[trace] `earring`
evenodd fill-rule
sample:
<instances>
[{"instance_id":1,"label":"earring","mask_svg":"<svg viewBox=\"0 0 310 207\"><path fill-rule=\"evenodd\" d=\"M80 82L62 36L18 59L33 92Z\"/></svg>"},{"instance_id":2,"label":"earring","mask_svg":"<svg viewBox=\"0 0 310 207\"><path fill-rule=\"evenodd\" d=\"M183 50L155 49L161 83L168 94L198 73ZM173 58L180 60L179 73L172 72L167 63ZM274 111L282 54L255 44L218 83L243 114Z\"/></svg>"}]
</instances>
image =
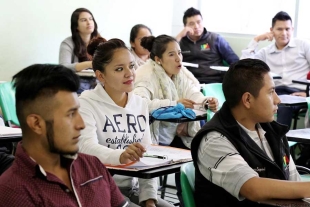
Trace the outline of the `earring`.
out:
<instances>
[{"instance_id":1,"label":"earring","mask_svg":"<svg viewBox=\"0 0 310 207\"><path fill-rule=\"evenodd\" d=\"M162 65L160 64L162 63L158 62L159 65Z\"/></svg>"}]
</instances>

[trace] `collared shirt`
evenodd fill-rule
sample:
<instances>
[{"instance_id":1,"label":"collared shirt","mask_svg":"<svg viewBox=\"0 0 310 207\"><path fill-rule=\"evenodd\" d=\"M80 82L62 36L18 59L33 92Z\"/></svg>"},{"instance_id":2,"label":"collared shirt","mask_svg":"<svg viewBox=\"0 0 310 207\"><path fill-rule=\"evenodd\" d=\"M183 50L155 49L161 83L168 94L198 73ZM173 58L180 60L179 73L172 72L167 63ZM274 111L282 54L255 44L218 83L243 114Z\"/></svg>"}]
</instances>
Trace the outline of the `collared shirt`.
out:
<instances>
[{"instance_id":1,"label":"collared shirt","mask_svg":"<svg viewBox=\"0 0 310 207\"><path fill-rule=\"evenodd\" d=\"M210 131L201 141L198 153L198 166L200 171L204 177L213 183L223 188L228 192L239 200L244 200L245 198L240 195L240 190L245 182L254 177L258 177L258 171L263 169L252 169L239 153L232 143L224 136L220 133L216 131ZM265 131L258 124L258 132L260 136L258 136L257 131L251 131L249 130L239 123L240 126L267 155L273 162L274 160L273 154L265 135ZM293 159L290 157L289 167L290 175L289 180L294 181L300 181L301 179L299 174L296 169Z\"/></svg>"},{"instance_id":2,"label":"collared shirt","mask_svg":"<svg viewBox=\"0 0 310 207\"><path fill-rule=\"evenodd\" d=\"M254 58L259 59L263 61L270 67L271 71L283 77L279 79L274 80L277 87L282 85L297 88L305 91L306 87L300 84L293 84L291 80L305 79L310 69L310 43L307 41L299 39L291 39L289 43L282 50L278 50L274 42L268 46L261 49L257 52L258 43L254 40L251 41L246 49L242 50L242 54L241 59L248 58Z\"/></svg>"},{"instance_id":3,"label":"collared shirt","mask_svg":"<svg viewBox=\"0 0 310 207\"><path fill-rule=\"evenodd\" d=\"M21 143L18 143L14 164L0 177L0 206L6 207L35 206L44 206L48 207L57 206L70 207L83 206L95 207L93 206L116 207L120 207L127 206L127 203L117 187L105 166L95 157L83 154L79 154L71 158L65 157L61 157L61 163L67 167L73 190L72 192L57 176L47 172L30 157L26 153Z\"/></svg>"}]
</instances>

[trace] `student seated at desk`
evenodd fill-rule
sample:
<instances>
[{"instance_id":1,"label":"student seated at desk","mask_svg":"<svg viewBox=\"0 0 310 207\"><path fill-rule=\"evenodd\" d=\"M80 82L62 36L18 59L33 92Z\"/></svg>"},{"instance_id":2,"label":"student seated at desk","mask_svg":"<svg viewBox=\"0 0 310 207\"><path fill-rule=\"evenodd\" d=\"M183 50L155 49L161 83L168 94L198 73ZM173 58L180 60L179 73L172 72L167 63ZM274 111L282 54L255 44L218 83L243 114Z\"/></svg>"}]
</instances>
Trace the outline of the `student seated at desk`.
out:
<instances>
[{"instance_id":1,"label":"student seated at desk","mask_svg":"<svg viewBox=\"0 0 310 207\"><path fill-rule=\"evenodd\" d=\"M223 90L226 100L221 109L214 116L194 137L191 148L194 164L196 169L195 178L195 198L196 206L202 206L206 203L210 206L222 207L249 206L254 206L258 205L257 201L261 201L269 199L297 199L310 197L310 182L300 182L300 177L290 153L288 142L286 136L289 128L274 121L274 115L277 110L280 100L275 90L275 85L269 73L270 69L267 64L260 60L254 59L245 59L232 64L225 76L223 83Z\"/></svg>"},{"instance_id":2,"label":"student seated at desk","mask_svg":"<svg viewBox=\"0 0 310 207\"><path fill-rule=\"evenodd\" d=\"M224 66L223 59L229 64L233 63L239 60L239 58L232 49L227 41L220 35L216 33L211 32L204 27L202 15L201 15L200 11L192 7L184 11L183 20L184 27L176 37L177 41L179 41L183 56L183 61L198 64L198 67L187 67L194 75L198 79L200 83L213 83L222 82L225 73L221 71L210 69L210 66Z\"/></svg>"},{"instance_id":3,"label":"student seated at desk","mask_svg":"<svg viewBox=\"0 0 310 207\"><path fill-rule=\"evenodd\" d=\"M151 144L151 138L149 128L149 115L147 105L142 98L132 93L135 79L134 58L122 40L116 39L112 39L108 41L98 38L96 38L89 44L88 49L89 54L93 55L93 68L99 82L94 90L84 91L79 98L81 106L80 112L85 122L86 127L81 133L81 139L80 146L81 152L93 155L99 158L102 163L112 165L126 164L139 159L145 151L144 147L140 143L147 145ZM138 179L126 176L114 175L114 178L122 193L130 199L132 207L139 205L150 207L157 206L163 207L164 206L172 207L172 205L156 196L158 187L156 178L150 179Z\"/></svg>"},{"instance_id":4,"label":"student seated at desk","mask_svg":"<svg viewBox=\"0 0 310 207\"><path fill-rule=\"evenodd\" d=\"M271 71L282 76L282 79L275 80L276 89L275 89L278 95L285 95L289 94L299 96L306 96L305 91L306 87L300 84L292 83L292 80L304 79L307 75L310 69L310 45L309 41L295 38L292 37L293 33L293 29L291 17L285 12L281 11L276 14L273 18L271 27L269 32L256 36L249 44L247 48L243 50L241 59L248 58L253 58L263 60L271 69ZM283 106L279 106L277 117L277 122L290 126L294 113L296 113L302 108L299 106L291 107ZM260 42L266 40L271 41L276 40L268 46L258 50L257 49Z\"/></svg>"},{"instance_id":5,"label":"student seated at desk","mask_svg":"<svg viewBox=\"0 0 310 207\"><path fill-rule=\"evenodd\" d=\"M152 34L150 28L142 24L137 24L131 29L130 36L130 40L131 48L130 50L133 55L135 59L134 64L135 62L135 69L144 64L149 58L150 52L146 49L141 46L141 39L144 37L151 36Z\"/></svg>"},{"instance_id":6,"label":"student seated at desk","mask_svg":"<svg viewBox=\"0 0 310 207\"><path fill-rule=\"evenodd\" d=\"M128 205L105 166L96 157L78 153L79 149L78 145L80 132L85 126L83 121L79 113L79 104L76 92L79 86L79 78L74 72L60 65L48 65L36 64L28 67L16 74L13 78L16 89L16 111L23 135L22 142L18 143L14 161L12 166L0 176L0 207L7 207L33 206L48 207L64 206L73 207L80 206L91 207L95 206L110 207L124 207Z\"/></svg>"},{"instance_id":7,"label":"student seated at desk","mask_svg":"<svg viewBox=\"0 0 310 207\"><path fill-rule=\"evenodd\" d=\"M71 30L72 36L68 37L62 42L60 46L59 57L59 63L72 70L78 72L83 71L81 70L92 68L92 58L87 52L87 46L92 39L100 36L97 30L98 26L91 12L84 8L78 8L72 13L71 18ZM96 79L93 77L81 77L81 85L78 91L79 95L82 91L90 89L94 87L96 83Z\"/></svg>"},{"instance_id":8,"label":"student seated at desk","mask_svg":"<svg viewBox=\"0 0 310 207\"><path fill-rule=\"evenodd\" d=\"M205 97L200 91L199 83L192 73L182 66L182 54L178 42L172 37L165 35L161 35L157 37L151 36L142 38L141 45L150 51L150 58L144 65L139 67L136 72L137 72L134 93L145 99L148 104L150 114L154 110L161 107L174 106L178 103L182 103L187 108L194 108L194 104L199 104L202 109L209 107L213 111L217 111L218 105L217 99L213 97ZM198 121L180 124L161 121L156 121L151 124L151 133L153 141L158 144L163 145L187 149L189 148L193 137L200 128L200 122ZM181 190L179 180L176 180L176 184L178 189L178 195L181 202ZM179 179L179 175L177 175L175 179Z\"/></svg>"}]
</instances>

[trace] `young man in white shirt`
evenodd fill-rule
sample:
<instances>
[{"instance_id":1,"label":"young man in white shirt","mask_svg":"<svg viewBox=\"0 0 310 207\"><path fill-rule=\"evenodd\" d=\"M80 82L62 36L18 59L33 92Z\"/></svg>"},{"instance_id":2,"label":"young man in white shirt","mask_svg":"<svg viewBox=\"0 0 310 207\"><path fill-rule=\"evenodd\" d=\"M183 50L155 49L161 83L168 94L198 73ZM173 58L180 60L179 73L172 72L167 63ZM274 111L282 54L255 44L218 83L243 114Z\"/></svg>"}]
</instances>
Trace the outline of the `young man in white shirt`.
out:
<instances>
[{"instance_id":1,"label":"young man in white shirt","mask_svg":"<svg viewBox=\"0 0 310 207\"><path fill-rule=\"evenodd\" d=\"M276 73L282 76L282 79L275 80L276 89L277 95L288 94L299 96L307 96L305 91L306 87L302 85L292 83L292 80L303 79L305 78L310 69L310 43L300 39L292 38L293 33L293 29L291 17L285 12L281 11L276 14L272 20L272 27L270 28L270 32L265 33L257 36L251 41L246 49L242 51L241 59L248 58L252 58L259 59L268 64L272 72ZM290 107L280 106L278 112L278 117L277 121L290 126L293 117L293 113L298 111L301 107ZM269 40L270 41L275 40L275 42L266 47L265 47L258 51L257 49L259 41Z\"/></svg>"}]
</instances>

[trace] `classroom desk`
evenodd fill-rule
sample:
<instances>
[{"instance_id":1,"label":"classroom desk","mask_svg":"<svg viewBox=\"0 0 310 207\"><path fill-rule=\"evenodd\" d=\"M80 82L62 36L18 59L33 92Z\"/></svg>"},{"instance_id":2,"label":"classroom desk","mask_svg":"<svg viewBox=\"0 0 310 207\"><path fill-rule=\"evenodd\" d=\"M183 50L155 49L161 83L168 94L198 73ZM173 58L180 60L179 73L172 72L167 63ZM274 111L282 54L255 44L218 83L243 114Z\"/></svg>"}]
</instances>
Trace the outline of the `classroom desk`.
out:
<instances>
[{"instance_id":1,"label":"classroom desk","mask_svg":"<svg viewBox=\"0 0 310 207\"><path fill-rule=\"evenodd\" d=\"M310 207L310 204L307 202L300 199L271 199L269 200L261 201L258 203L264 204L268 206L275 206L292 207Z\"/></svg>"},{"instance_id":2,"label":"classroom desk","mask_svg":"<svg viewBox=\"0 0 310 207\"><path fill-rule=\"evenodd\" d=\"M87 70L83 70L79 72L76 72L77 75L81 77L96 77L94 72L93 69L85 69Z\"/></svg>"},{"instance_id":3,"label":"classroom desk","mask_svg":"<svg viewBox=\"0 0 310 207\"><path fill-rule=\"evenodd\" d=\"M309 107L307 105L306 97L295 96L289 95L279 95L279 97L281 101L280 105L281 104L287 106L303 106L305 108Z\"/></svg>"},{"instance_id":4,"label":"classroom desk","mask_svg":"<svg viewBox=\"0 0 310 207\"><path fill-rule=\"evenodd\" d=\"M310 84L310 80L304 79L300 79L298 80L292 80L293 83L298 83L299 84L306 85L306 94L308 98L309 96L309 90Z\"/></svg>"},{"instance_id":5,"label":"classroom desk","mask_svg":"<svg viewBox=\"0 0 310 207\"><path fill-rule=\"evenodd\" d=\"M4 136L0 136L0 143L5 143L14 142L18 142L22 140L22 136L7 136L9 137Z\"/></svg>"},{"instance_id":6,"label":"classroom desk","mask_svg":"<svg viewBox=\"0 0 310 207\"><path fill-rule=\"evenodd\" d=\"M224 66L210 66L211 69L222 71L227 72L229 68L230 67ZM273 78L274 79L281 79L283 78L279 75L275 73L271 72L269 72L270 74Z\"/></svg>"},{"instance_id":7,"label":"classroom desk","mask_svg":"<svg viewBox=\"0 0 310 207\"><path fill-rule=\"evenodd\" d=\"M155 118L151 116L150 117L150 123L153 123L155 121L162 121L175 123L179 123L190 122L195 121L206 120L207 118L207 111L205 114L196 116L196 118L194 119L190 119L185 117L170 119L161 119Z\"/></svg>"},{"instance_id":8,"label":"classroom desk","mask_svg":"<svg viewBox=\"0 0 310 207\"><path fill-rule=\"evenodd\" d=\"M181 167L185 162L175 164L162 166L149 169L135 171L131 171L124 169L114 169L110 168L107 166L108 169L111 174L123 175L128 176L141 178L148 179L152 178L166 175L179 172Z\"/></svg>"},{"instance_id":9,"label":"classroom desk","mask_svg":"<svg viewBox=\"0 0 310 207\"><path fill-rule=\"evenodd\" d=\"M293 141L301 143L306 143L310 144L310 128L305 128L303 129L299 129L291 130L286 134L287 138L289 141Z\"/></svg>"}]
</instances>

